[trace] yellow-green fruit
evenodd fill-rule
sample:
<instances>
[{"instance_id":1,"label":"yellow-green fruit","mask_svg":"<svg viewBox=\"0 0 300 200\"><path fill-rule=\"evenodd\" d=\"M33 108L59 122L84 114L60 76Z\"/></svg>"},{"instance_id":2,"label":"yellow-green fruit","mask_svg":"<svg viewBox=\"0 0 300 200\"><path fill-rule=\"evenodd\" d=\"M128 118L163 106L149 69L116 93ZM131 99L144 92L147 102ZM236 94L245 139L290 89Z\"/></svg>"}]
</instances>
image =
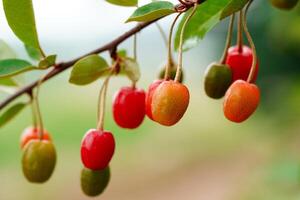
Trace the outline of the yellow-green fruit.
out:
<instances>
[{"instance_id":1,"label":"yellow-green fruit","mask_svg":"<svg viewBox=\"0 0 300 200\"><path fill-rule=\"evenodd\" d=\"M82 169L81 174L81 186L82 190L87 196L91 196L91 197L99 195L104 191L108 184L110 179L110 168L108 167L103 170L92 170L85 168Z\"/></svg>"},{"instance_id":2,"label":"yellow-green fruit","mask_svg":"<svg viewBox=\"0 0 300 200\"><path fill-rule=\"evenodd\" d=\"M280 9L286 10L290 10L294 8L297 4L299 0L270 0L273 6L274 6Z\"/></svg>"},{"instance_id":3,"label":"yellow-green fruit","mask_svg":"<svg viewBox=\"0 0 300 200\"><path fill-rule=\"evenodd\" d=\"M169 74L170 79L174 80L176 75L177 69L176 67L172 67L170 70L170 76ZM162 79L164 79L165 75L165 67L163 67L160 71L159 76L160 81ZM181 84L184 80L184 75L183 71L182 71L179 81Z\"/></svg>"},{"instance_id":4,"label":"yellow-green fruit","mask_svg":"<svg viewBox=\"0 0 300 200\"><path fill-rule=\"evenodd\" d=\"M223 64L211 63L213 64L209 65L205 73L204 86L205 91L207 95L208 96L215 99L219 99L223 97L231 84L232 80L232 73L230 67L227 65Z\"/></svg>"},{"instance_id":5,"label":"yellow-green fruit","mask_svg":"<svg viewBox=\"0 0 300 200\"><path fill-rule=\"evenodd\" d=\"M51 176L54 170L56 161L56 152L53 143L46 140L32 140L26 144L24 148L23 154L22 163L23 172L28 181L35 183L43 183L47 181Z\"/></svg>"}]
</instances>

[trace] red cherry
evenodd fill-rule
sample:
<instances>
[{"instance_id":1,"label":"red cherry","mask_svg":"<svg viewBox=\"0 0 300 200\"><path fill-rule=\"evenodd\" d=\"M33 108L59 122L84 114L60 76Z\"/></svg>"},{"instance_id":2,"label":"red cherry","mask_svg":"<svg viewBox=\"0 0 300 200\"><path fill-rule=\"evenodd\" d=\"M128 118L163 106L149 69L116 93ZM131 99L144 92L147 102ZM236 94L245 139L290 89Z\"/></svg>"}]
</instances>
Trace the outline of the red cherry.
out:
<instances>
[{"instance_id":1,"label":"red cherry","mask_svg":"<svg viewBox=\"0 0 300 200\"><path fill-rule=\"evenodd\" d=\"M115 141L113 136L112 133L106 131L102 131L94 129L90 129L86 134L83 139L81 146L81 159L85 167L92 170L102 170L106 168L111 160L114 153L115 147Z\"/></svg>"},{"instance_id":2,"label":"red cherry","mask_svg":"<svg viewBox=\"0 0 300 200\"><path fill-rule=\"evenodd\" d=\"M30 141L35 139L39 139L39 133L40 129L38 128L33 127L29 127L25 129L22 134L20 140L20 146L22 150L24 146ZM51 138L49 134L45 129L43 133L43 138L41 139L51 141Z\"/></svg>"},{"instance_id":3,"label":"red cherry","mask_svg":"<svg viewBox=\"0 0 300 200\"><path fill-rule=\"evenodd\" d=\"M163 81L155 90L152 96L151 110L154 121L166 126L171 126L175 124L182 118L188 107L189 103L189 93L188 88L184 85L175 81L172 80L168 81Z\"/></svg>"},{"instance_id":4,"label":"red cherry","mask_svg":"<svg viewBox=\"0 0 300 200\"><path fill-rule=\"evenodd\" d=\"M232 71L232 81L241 80L247 81L248 77L250 73L253 60L253 54L252 49L247 46L243 46L242 51L239 51L239 50L238 46L232 46L234 47L229 48L227 57L226 62L227 65L229 65ZM257 77L259 66L258 62L257 65L254 77L252 82L255 82Z\"/></svg>"},{"instance_id":5,"label":"red cherry","mask_svg":"<svg viewBox=\"0 0 300 200\"><path fill-rule=\"evenodd\" d=\"M157 88L164 80L156 80L149 86L148 91L146 95L146 115L152 120L153 120L152 113L151 109L152 99L154 93Z\"/></svg>"},{"instance_id":6,"label":"red cherry","mask_svg":"<svg viewBox=\"0 0 300 200\"><path fill-rule=\"evenodd\" d=\"M236 80L230 87L226 92L223 107L225 117L229 120L235 122L239 123L244 121L250 117L255 111L258 106L260 99L260 93L259 88L255 85L242 80Z\"/></svg>"},{"instance_id":7,"label":"red cherry","mask_svg":"<svg viewBox=\"0 0 300 200\"><path fill-rule=\"evenodd\" d=\"M145 94L144 90L131 87L123 87L115 94L113 104L113 113L115 122L121 127L124 128L132 129L136 128L143 122L145 115Z\"/></svg>"}]
</instances>

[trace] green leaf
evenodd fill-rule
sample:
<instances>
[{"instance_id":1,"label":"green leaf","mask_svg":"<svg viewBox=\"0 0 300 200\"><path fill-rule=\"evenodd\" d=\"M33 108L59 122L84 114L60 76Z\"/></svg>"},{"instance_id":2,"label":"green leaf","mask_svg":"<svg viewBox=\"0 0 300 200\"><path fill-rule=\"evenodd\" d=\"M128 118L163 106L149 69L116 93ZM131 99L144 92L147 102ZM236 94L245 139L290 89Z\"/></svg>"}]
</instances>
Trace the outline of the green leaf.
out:
<instances>
[{"instance_id":1,"label":"green leaf","mask_svg":"<svg viewBox=\"0 0 300 200\"><path fill-rule=\"evenodd\" d=\"M49 56L48 56L39 62L38 67L40 69L47 69L55 64L56 60L57 55L56 57L56 55L51 55Z\"/></svg>"},{"instance_id":2,"label":"green leaf","mask_svg":"<svg viewBox=\"0 0 300 200\"><path fill-rule=\"evenodd\" d=\"M216 25L226 16L228 16L237 11L245 5L246 0L206 0L205 2L199 5L195 14L187 25L186 30L184 36L184 50L186 50L193 47ZM179 46L180 33L184 22L191 10L185 14L178 27L175 38L175 50L177 50Z\"/></svg>"},{"instance_id":3,"label":"green leaf","mask_svg":"<svg viewBox=\"0 0 300 200\"><path fill-rule=\"evenodd\" d=\"M120 62L121 69L121 73L124 73L131 81L135 83L136 82L140 79L140 71L139 66L135 59L126 57L123 57L121 63Z\"/></svg>"},{"instance_id":4,"label":"green leaf","mask_svg":"<svg viewBox=\"0 0 300 200\"><path fill-rule=\"evenodd\" d=\"M27 53L30 58L34 60L40 60L42 58L42 54L41 54L40 50L25 44L25 46L24 44Z\"/></svg>"},{"instance_id":5,"label":"green leaf","mask_svg":"<svg viewBox=\"0 0 300 200\"><path fill-rule=\"evenodd\" d=\"M171 14L175 12L174 5L171 3L167 1L157 1L145 5L136 9L134 12L126 22L136 21L141 22L145 22L152 21Z\"/></svg>"},{"instance_id":6,"label":"green leaf","mask_svg":"<svg viewBox=\"0 0 300 200\"><path fill-rule=\"evenodd\" d=\"M10 86L6 86L0 85L0 92L2 92L8 94L14 94L18 89L18 87Z\"/></svg>"},{"instance_id":7,"label":"green leaf","mask_svg":"<svg viewBox=\"0 0 300 200\"><path fill-rule=\"evenodd\" d=\"M127 50L126 49L122 49L118 51L117 54L118 56L122 57L126 57L127 55Z\"/></svg>"},{"instance_id":8,"label":"green leaf","mask_svg":"<svg viewBox=\"0 0 300 200\"><path fill-rule=\"evenodd\" d=\"M11 107L3 113L0 117L0 127L4 127L3 126L10 121L25 108L27 104L23 103L20 103L16 104Z\"/></svg>"},{"instance_id":9,"label":"green leaf","mask_svg":"<svg viewBox=\"0 0 300 200\"><path fill-rule=\"evenodd\" d=\"M7 59L5 60L0 60L0 78L3 77L8 77L12 76L28 71L37 69L39 69L35 67L31 65L32 64L24 60L16 59Z\"/></svg>"},{"instance_id":10,"label":"green leaf","mask_svg":"<svg viewBox=\"0 0 300 200\"><path fill-rule=\"evenodd\" d=\"M17 86L16 82L12 79L8 77L4 78L0 78L0 85L9 86Z\"/></svg>"},{"instance_id":11,"label":"green leaf","mask_svg":"<svg viewBox=\"0 0 300 200\"><path fill-rule=\"evenodd\" d=\"M69 81L71 83L78 85L86 85L91 83L103 76L107 75L109 73L107 73L110 69L106 61L101 57L97 55L90 55L78 61L73 67Z\"/></svg>"},{"instance_id":12,"label":"green leaf","mask_svg":"<svg viewBox=\"0 0 300 200\"><path fill-rule=\"evenodd\" d=\"M138 0L105 0L108 2L112 4L122 6L133 7L138 5Z\"/></svg>"},{"instance_id":13,"label":"green leaf","mask_svg":"<svg viewBox=\"0 0 300 200\"><path fill-rule=\"evenodd\" d=\"M231 0L231 1L226 7L223 11L221 17L221 19L225 18L240 10L244 8L244 7L247 3L248 2L250 1L248 0Z\"/></svg>"},{"instance_id":14,"label":"green leaf","mask_svg":"<svg viewBox=\"0 0 300 200\"><path fill-rule=\"evenodd\" d=\"M0 60L10 58L16 58L16 54L12 48L2 40L0 40Z\"/></svg>"},{"instance_id":15,"label":"green leaf","mask_svg":"<svg viewBox=\"0 0 300 200\"><path fill-rule=\"evenodd\" d=\"M40 46L37 33L36 27L33 7L32 2L31 0L3 0L3 5L6 17L7 20L9 25L12 30L20 40L24 42L25 44L37 49L40 49Z\"/></svg>"}]
</instances>

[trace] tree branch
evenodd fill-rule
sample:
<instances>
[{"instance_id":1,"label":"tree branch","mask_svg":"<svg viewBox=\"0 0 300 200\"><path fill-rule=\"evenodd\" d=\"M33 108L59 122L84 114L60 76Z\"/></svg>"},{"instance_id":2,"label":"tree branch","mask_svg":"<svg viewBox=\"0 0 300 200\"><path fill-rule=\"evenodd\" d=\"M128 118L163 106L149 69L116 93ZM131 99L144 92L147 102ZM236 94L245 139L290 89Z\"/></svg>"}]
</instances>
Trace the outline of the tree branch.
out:
<instances>
[{"instance_id":1,"label":"tree branch","mask_svg":"<svg viewBox=\"0 0 300 200\"><path fill-rule=\"evenodd\" d=\"M127 32L120 36L114 40L101 47L90 52L84 55L67 62L62 62L55 65L55 68L46 75L43 81L44 82L59 74L67 69L71 67L79 60L89 55L93 54L97 54L101 53L105 51L110 51L116 49L118 45L126 40L146 27L158 20L153 21L139 24ZM24 94L29 93L38 85L39 80L36 81L20 89L15 93L6 98L5 100L0 103L0 110L1 110L5 107L11 102L20 96Z\"/></svg>"}]
</instances>

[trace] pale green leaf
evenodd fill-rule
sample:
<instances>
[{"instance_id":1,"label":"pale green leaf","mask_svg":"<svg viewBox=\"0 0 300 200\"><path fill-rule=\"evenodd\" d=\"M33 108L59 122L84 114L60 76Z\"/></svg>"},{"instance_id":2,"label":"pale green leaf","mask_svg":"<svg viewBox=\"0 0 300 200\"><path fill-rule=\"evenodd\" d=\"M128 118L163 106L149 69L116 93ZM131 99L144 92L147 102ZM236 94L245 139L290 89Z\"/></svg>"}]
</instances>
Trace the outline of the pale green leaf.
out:
<instances>
[{"instance_id":1,"label":"pale green leaf","mask_svg":"<svg viewBox=\"0 0 300 200\"><path fill-rule=\"evenodd\" d=\"M152 2L136 9L133 14L129 17L126 22L136 21L141 22L145 22L152 21L171 14L175 12L174 6L171 2L165 1L155 1L157 2Z\"/></svg>"},{"instance_id":2,"label":"pale green leaf","mask_svg":"<svg viewBox=\"0 0 300 200\"><path fill-rule=\"evenodd\" d=\"M90 55L78 61L73 67L69 81L71 83L78 85L86 85L91 83L95 81L101 77L108 74L109 73L107 73L110 69L106 61L101 57L97 55Z\"/></svg>"},{"instance_id":3,"label":"pale green leaf","mask_svg":"<svg viewBox=\"0 0 300 200\"><path fill-rule=\"evenodd\" d=\"M37 69L39 69L35 67L31 65L32 64L24 60L16 59L7 59L5 60L0 60L0 78L4 77L8 77L12 76L28 71Z\"/></svg>"},{"instance_id":4,"label":"pale green leaf","mask_svg":"<svg viewBox=\"0 0 300 200\"><path fill-rule=\"evenodd\" d=\"M6 43L2 40L0 40L0 60L5 59L12 58L16 58L16 54L12 48Z\"/></svg>"},{"instance_id":5,"label":"pale green leaf","mask_svg":"<svg viewBox=\"0 0 300 200\"><path fill-rule=\"evenodd\" d=\"M17 86L17 84L13 79L9 77L4 77L6 78L0 78L0 85L3 86Z\"/></svg>"},{"instance_id":6,"label":"pale green leaf","mask_svg":"<svg viewBox=\"0 0 300 200\"><path fill-rule=\"evenodd\" d=\"M138 5L138 0L105 0L108 2L112 4L122 6L133 7Z\"/></svg>"},{"instance_id":7,"label":"pale green leaf","mask_svg":"<svg viewBox=\"0 0 300 200\"><path fill-rule=\"evenodd\" d=\"M17 104L16 104L12 106L0 115L0 127L2 127L7 123L10 121L25 108L27 104L23 103L19 103Z\"/></svg>"},{"instance_id":8,"label":"pale green leaf","mask_svg":"<svg viewBox=\"0 0 300 200\"><path fill-rule=\"evenodd\" d=\"M51 55L49 56L48 56L39 62L38 67L40 69L46 69L54 65L56 61L56 57L58 56L54 55Z\"/></svg>"},{"instance_id":9,"label":"pale green leaf","mask_svg":"<svg viewBox=\"0 0 300 200\"><path fill-rule=\"evenodd\" d=\"M40 60L42 58L42 54L41 54L40 50L25 44L25 46L24 44L27 53L30 58L34 60Z\"/></svg>"},{"instance_id":10,"label":"pale green leaf","mask_svg":"<svg viewBox=\"0 0 300 200\"><path fill-rule=\"evenodd\" d=\"M10 27L17 37L27 45L28 45L37 49L40 49L40 46L37 33L35 20L33 7L32 2L32 0L3 0L3 5L6 17L7 20Z\"/></svg>"},{"instance_id":11,"label":"pale green leaf","mask_svg":"<svg viewBox=\"0 0 300 200\"><path fill-rule=\"evenodd\" d=\"M120 64L121 68L121 72L125 74L131 81L135 83L136 82L140 79L140 75L141 76L139 67L138 63L134 59L126 57L123 57Z\"/></svg>"}]
</instances>

